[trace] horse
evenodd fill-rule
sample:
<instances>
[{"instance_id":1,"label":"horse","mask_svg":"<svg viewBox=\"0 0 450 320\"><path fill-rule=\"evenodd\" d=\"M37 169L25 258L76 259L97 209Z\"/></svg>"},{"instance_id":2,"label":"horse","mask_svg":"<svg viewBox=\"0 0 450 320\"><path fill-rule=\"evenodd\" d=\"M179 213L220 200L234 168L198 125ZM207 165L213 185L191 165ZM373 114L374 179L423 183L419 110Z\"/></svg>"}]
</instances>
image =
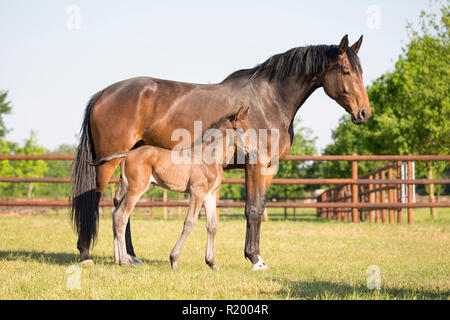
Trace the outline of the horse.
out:
<instances>
[{"instance_id":1,"label":"horse","mask_svg":"<svg viewBox=\"0 0 450 320\"><path fill-rule=\"evenodd\" d=\"M71 211L72 222L78 235L77 247L80 252L80 263L93 263L89 251L96 241L98 225L98 205L102 194L116 168L123 159L115 159L95 168L89 165L89 161L117 152L125 152L142 145L151 145L172 150L178 144L171 134L177 129L182 128L193 134L195 121L200 121L206 127L227 114L237 111L237 106L249 105L251 109L247 122L253 130L266 129L270 134L275 130L278 134L278 150L268 153L269 158L276 157L281 160L288 154L293 138L293 121L297 112L311 94L320 87L351 115L352 122L357 125L365 123L371 117L371 108L362 78L362 69L357 54L363 40L362 36L351 47L346 34L337 45L314 45L293 48L283 53L277 54L255 67L235 71L218 84L197 84L166 80L149 77L137 77L115 83L93 95L86 106L72 174ZM224 169L241 168L245 170L246 203L245 207L246 231L244 257L250 260L252 267L265 265L261 257L259 242L262 216L265 208L266 196L276 170L262 174L263 170L271 166L271 161L260 161L253 163L223 165ZM128 220L126 231L127 253L136 257L132 244L130 224ZM123 179L121 179L114 198L115 206L123 193Z\"/></svg>"},{"instance_id":2,"label":"horse","mask_svg":"<svg viewBox=\"0 0 450 320\"><path fill-rule=\"evenodd\" d=\"M245 120L249 109L245 110L241 107L237 113L223 118L209 128L220 131L220 136L214 135L214 142L204 133L202 145L198 143L188 150L172 150L151 146L142 146L129 152L118 152L93 161L93 165L98 166L115 159L125 158L121 167L121 172L125 194L112 214L113 220L114 248L115 264L129 266L142 264L141 260L128 254L126 249L125 234L126 225L136 203L148 188L151 183L169 190L191 194L189 208L182 233L170 255L170 261L172 269L177 269L180 252L186 239L193 229L197 222L200 210L203 204L205 209L207 224L207 243L205 261L212 269L217 270L214 257L214 240L217 228L216 203L215 191L221 185L223 169L221 164L228 163L238 147L244 155L257 156L255 144L245 143L245 133L248 129L248 125ZM199 161L195 161L196 149L201 152ZM179 152L184 153L184 158L177 158ZM208 154L207 150L212 150L212 154Z\"/></svg>"}]
</instances>

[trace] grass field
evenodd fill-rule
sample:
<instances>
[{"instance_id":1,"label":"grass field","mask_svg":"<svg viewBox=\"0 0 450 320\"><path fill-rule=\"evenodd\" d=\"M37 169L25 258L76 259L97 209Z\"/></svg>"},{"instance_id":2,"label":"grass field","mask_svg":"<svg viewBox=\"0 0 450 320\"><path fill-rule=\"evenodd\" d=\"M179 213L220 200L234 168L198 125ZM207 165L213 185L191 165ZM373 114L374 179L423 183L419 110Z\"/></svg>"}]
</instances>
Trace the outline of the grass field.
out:
<instances>
[{"instance_id":1,"label":"grass field","mask_svg":"<svg viewBox=\"0 0 450 320\"><path fill-rule=\"evenodd\" d=\"M183 219L164 220L136 217L132 219L133 242L137 253L145 264L131 269L113 265L113 248L110 218L101 218L98 242L92 252L95 264L90 266L77 266L76 238L67 217L55 216L24 216L4 215L0 217L0 299L450 299L450 209L439 209L439 221L430 222L428 210L415 210L415 225L347 224L307 217L294 220L273 220L262 223L261 252L270 269L264 272L250 272L250 263L243 258L245 231L245 219L221 219L216 239L216 261L220 269L217 273L209 269L204 262L206 238L205 220L201 219L187 241L180 257L178 271L171 271L168 260L169 254L181 231ZM381 278L381 290L368 290L367 285L367 268L372 265L379 267ZM79 277L80 289L71 289L67 281Z\"/></svg>"}]
</instances>

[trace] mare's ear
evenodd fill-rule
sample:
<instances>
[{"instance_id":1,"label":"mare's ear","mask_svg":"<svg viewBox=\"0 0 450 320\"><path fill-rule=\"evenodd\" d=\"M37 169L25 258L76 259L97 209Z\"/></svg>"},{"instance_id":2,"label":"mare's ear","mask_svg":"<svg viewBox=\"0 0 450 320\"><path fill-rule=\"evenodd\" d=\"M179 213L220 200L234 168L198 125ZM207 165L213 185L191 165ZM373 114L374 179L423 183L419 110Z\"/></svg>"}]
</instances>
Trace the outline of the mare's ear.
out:
<instances>
[{"instance_id":1,"label":"mare's ear","mask_svg":"<svg viewBox=\"0 0 450 320\"><path fill-rule=\"evenodd\" d=\"M236 114L235 117L235 121L240 120L245 120L248 114L249 108L247 107L244 111L244 107L240 107L240 108Z\"/></svg>"},{"instance_id":2,"label":"mare's ear","mask_svg":"<svg viewBox=\"0 0 450 320\"><path fill-rule=\"evenodd\" d=\"M362 34L358 41L354 43L351 47L352 50L357 54L359 50L362 43L363 37L363 36Z\"/></svg>"},{"instance_id":3,"label":"mare's ear","mask_svg":"<svg viewBox=\"0 0 450 320\"><path fill-rule=\"evenodd\" d=\"M348 47L348 35L345 35L341 40L341 41L338 48L339 48L339 53L341 54L345 53Z\"/></svg>"}]
</instances>

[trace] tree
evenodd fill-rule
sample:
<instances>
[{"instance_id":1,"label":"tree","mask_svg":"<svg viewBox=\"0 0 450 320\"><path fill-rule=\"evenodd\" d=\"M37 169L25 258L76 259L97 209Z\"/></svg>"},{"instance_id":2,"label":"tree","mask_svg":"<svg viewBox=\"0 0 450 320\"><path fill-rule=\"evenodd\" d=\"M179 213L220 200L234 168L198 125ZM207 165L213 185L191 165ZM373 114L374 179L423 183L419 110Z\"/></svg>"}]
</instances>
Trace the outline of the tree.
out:
<instances>
[{"instance_id":1,"label":"tree","mask_svg":"<svg viewBox=\"0 0 450 320\"><path fill-rule=\"evenodd\" d=\"M6 134L9 130L6 128L5 123L3 116L11 112L11 106L9 101L7 101L7 92L3 91L0 91L0 154L10 154L11 150L10 144L6 141L2 139ZM13 170L10 164L10 161L6 160L2 160L0 163L0 177L11 177ZM0 183L0 192L4 188L8 187L11 184L5 183Z\"/></svg>"},{"instance_id":2,"label":"tree","mask_svg":"<svg viewBox=\"0 0 450 320\"><path fill-rule=\"evenodd\" d=\"M304 127L301 126L301 118L296 118L294 125L294 129L295 135L290 150L289 155L312 155L317 154L315 143L318 137L312 136L313 132L310 128ZM304 178L308 177L312 166L311 162L301 162L301 163L290 161L281 161L275 178L289 178L293 179L298 178ZM304 185L295 184L293 185L272 185L269 190L267 197L268 199L275 198L283 199L298 198L304 195L310 188Z\"/></svg>"},{"instance_id":3,"label":"tree","mask_svg":"<svg viewBox=\"0 0 450 320\"><path fill-rule=\"evenodd\" d=\"M6 128L4 119L3 118L4 115L12 113L11 112L11 105L10 101L7 101L7 92L5 91L0 91L0 139L4 137L9 130Z\"/></svg>"},{"instance_id":4,"label":"tree","mask_svg":"<svg viewBox=\"0 0 450 320\"><path fill-rule=\"evenodd\" d=\"M37 196L48 197L67 197L70 193L70 184L64 183L46 183L41 185L43 186L36 193ZM50 161L46 161L47 167L48 167L46 176L51 177L66 178L71 176L72 169L71 166L72 165L71 161L62 161L52 160ZM76 147L75 145L62 144L54 150L50 151L50 150L45 151L46 154L68 155L72 155L75 153Z\"/></svg>"},{"instance_id":5,"label":"tree","mask_svg":"<svg viewBox=\"0 0 450 320\"><path fill-rule=\"evenodd\" d=\"M450 149L450 101L449 88L450 78L449 74L450 68L449 23L449 5L442 5L440 19L434 14L422 12L419 21L420 30L416 31L411 23L406 26L410 39L395 65L394 70L383 75L372 83L367 90L373 113L372 119L362 128L357 128L352 125L348 117L343 117L340 121L338 126L333 132L333 144L328 146L325 150L325 154L350 154L354 152L361 154L448 154ZM445 163L431 163L427 168L422 164L417 164L418 175L426 175L430 177L443 174ZM336 164L326 164L323 170L341 175L345 170L348 176L350 164ZM371 169L374 164L366 163L362 171ZM429 193L433 197L433 185Z\"/></svg>"},{"instance_id":6,"label":"tree","mask_svg":"<svg viewBox=\"0 0 450 320\"><path fill-rule=\"evenodd\" d=\"M14 161L9 161L9 165L11 169L10 176L17 177L44 177L48 169L47 163L42 160L16 160ZM30 137L25 141L23 146L13 143L9 143L10 154L29 155L37 155L44 154L45 150L37 144L36 134L31 130ZM11 183L3 188L2 193L7 196L22 197L27 196L32 198L33 191L38 192L43 187L42 184L35 184L29 183L27 187L20 183Z\"/></svg>"}]
</instances>

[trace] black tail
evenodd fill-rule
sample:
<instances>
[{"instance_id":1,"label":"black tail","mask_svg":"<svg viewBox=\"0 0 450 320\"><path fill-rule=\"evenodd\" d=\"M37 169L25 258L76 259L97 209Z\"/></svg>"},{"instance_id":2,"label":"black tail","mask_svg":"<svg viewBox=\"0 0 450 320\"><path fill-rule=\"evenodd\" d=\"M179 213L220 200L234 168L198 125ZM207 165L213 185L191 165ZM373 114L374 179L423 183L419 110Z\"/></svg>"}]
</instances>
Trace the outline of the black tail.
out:
<instances>
[{"instance_id":1,"label":"black tail","mask_svg":"<svg viewBox=\"0 0 450 320\"><path fill-rule=\"evenodd\" d=\"M74 228L77 232L80 240L88 246L95 243L97 234L99 213L96 192L96 173L95 168L89 164L95 159L95 153L90 130L90 120L93 108L104 91L101 91L92 96L86 108L83 122L81 130L80 142L77 149L76 158L73 165L73 169L71 181L72 189L71 193L72 207L71 217Z\"/></svg>"}]
</instances>

